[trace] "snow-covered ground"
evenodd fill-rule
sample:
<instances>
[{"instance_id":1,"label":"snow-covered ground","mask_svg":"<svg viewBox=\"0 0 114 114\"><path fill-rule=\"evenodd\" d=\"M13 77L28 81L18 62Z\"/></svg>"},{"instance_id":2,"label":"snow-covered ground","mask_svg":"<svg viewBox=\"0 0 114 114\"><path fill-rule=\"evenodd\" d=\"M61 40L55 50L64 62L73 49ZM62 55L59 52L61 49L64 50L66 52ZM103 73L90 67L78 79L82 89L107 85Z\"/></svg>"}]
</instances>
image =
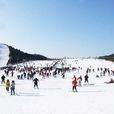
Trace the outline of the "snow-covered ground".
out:
<instances>
[{"instance_id":1,"label":"snow-covered ground","mask_svg":"<svg viewBox=\"0 0 114 114\"><path fill-rule=\"evenodd\" d=\"M100 70L99 72L97 68L109 68L110 70L114 70L114 63L107 61L103 60L91 59L83 59L79 58L81 59L65 59L58 62L55 67L59 68L64 67L70 67L72 70L72 66L73 67L78 69L76 71L68 72L65 75L65 79L64 79L59 75L55 78L52 76L48 78L43 79L42 77L37 74L36 76L39 78L39 89L34 89L32 80L18 80L17 77L17 72L14 73L14 78L10 77L12 76L6 77L6 79L10 79L10 81L15 80L16 84L16 95L12 96L7 92L5 88L5 84L0 84L0 114L114 114L114 100L113 102L114 94L114 84L107 84L103 82L109 81L111 77L112 78L114 79L114 75L108 76L108 75L97 78L96 79L96 75L100 75ZM9 58L9 50L7 46L2 44L0 44L0 67L5 66ZM77 87L78 92L73 92L72 89L72 78L75 74L78 78L81 74L83 78L82 83L82 87ZM22 66L28 64L32 64L35 66L43 67L47 67L52 65L57 61L32 61L34 62L25 63L21 64ZM84 76L86 73L87 68L94 69L94 72L89 73L89 84L85 85L84 80ZM4 71L0 71L0 78L4 73Z\"/></svg>"},{"instance_id":2,"label":"snow-covered ground","mask_svg":"<svg viewBox=\"0 0 114 114\"><path fill-rule=\"evenodd\" d=\"M15 79L16 84L16 94L15 96L11 96L5 89L5 85L4 84L0 84L0 114L114 114L114 100L113 102L114 94L114 84L106 84L103 82L108 81L109 81L111 77L114 79L113 76L108 76L108 75L97 78L96 79L96 75L99 75L99 71L97 71L97 67L109 68L114 71L114 63L105 61L104 60L90 59L68 59L64 61L64 66L77 67L82 67L82 70L70 72L71 73L66 73L65 79L63 79L58 75L56 78L52 77L47 78L43 79L39 76L38 77L40 81L39 82L39 89L34 89L32 80L26 80L28 79L22 80L17 80L16 72L14 77L13 78L9 77L6 77L11 80ZM84 76L87 68L95 69L94 73L89 73L89 83L91 84L84 85L84 77L82 83L82 87L77 87L78 92L72 92L72 79L73 75L79 76L80 75ZM36 65L43 66L47 65L52 64L52 60L51 62L34 61L35 66ZM4 74L2 70L0 75ZM58 65L59 68L62 65Z\"/></svg>"},{"instance_id":3,"label":"snow-covered ground","mask_svg":"<svg viewBox=\"0 0 114 114\"><path fill-rule=\"evenodd\" d=\"M7 45L3 44L0 43L0 67L6 66L7 63L9 59L9 49Z\"/></svg>"}]
</instances>

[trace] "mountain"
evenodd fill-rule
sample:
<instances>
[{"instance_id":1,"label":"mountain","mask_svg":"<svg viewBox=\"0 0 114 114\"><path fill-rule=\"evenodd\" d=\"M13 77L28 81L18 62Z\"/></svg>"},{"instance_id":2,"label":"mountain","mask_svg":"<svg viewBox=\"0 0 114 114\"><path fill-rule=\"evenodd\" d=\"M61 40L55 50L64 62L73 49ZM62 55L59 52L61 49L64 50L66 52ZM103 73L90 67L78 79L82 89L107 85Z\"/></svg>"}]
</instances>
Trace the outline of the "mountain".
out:
<instances>
[{"instance_id":1,"label":"mountain","mask_svg":"<svg viewBox=\"0 0 114 114\"><path fill-rule=\"evenodd\" d=\"M53 60L49 58L39 54L30 54L22 51L18 49L16 49L13 47L6 44L4 44L0 43L0 67L1 67L5 66L9 64L14 64L23 62L33 60Z\"/></svg>"},{"instance_id":2,"label":"mountain","mask_svg":"<svg viewBox=\"0 0 114 114\"><path fill-rule=\"evenodd\" d=\"M9 64L14 64L23 62L33 60L53 60L49 58L39 54L32 54L26 53L18 49L16 49L13 47L5 44L1 44L0 42L0 67L5 66ZM107 60L112 61L114 62L114 54L110 54L112 55L101 56L97 58L102 59L103 59Z\"/></svg>"},{"instance_id":3,"label":"mountain","mask_svg":"<svg viewBox=\"0 0 114 114\"><path fill-rule=\"evenodd\" d=\"M13 48L15 47L9 46L7 45L9 49L9 53L10 51L9 55L9 59L7 64L13 64L27 61L34 60L50 60L50 58L44 56L39 54L32 54L26 53L18 49Z\"/></svg>"},{"instance_id":4,"label":"mountain","mask_svg":"<svg viewBox=\"0 0 114 114\"><path fill-rule=\"evenodd\" d=\"M114 54L110 54L112 55L100 56L99 59L103 59L107 60L112 61L114 62Z\"/></svg>"}]
</instances>

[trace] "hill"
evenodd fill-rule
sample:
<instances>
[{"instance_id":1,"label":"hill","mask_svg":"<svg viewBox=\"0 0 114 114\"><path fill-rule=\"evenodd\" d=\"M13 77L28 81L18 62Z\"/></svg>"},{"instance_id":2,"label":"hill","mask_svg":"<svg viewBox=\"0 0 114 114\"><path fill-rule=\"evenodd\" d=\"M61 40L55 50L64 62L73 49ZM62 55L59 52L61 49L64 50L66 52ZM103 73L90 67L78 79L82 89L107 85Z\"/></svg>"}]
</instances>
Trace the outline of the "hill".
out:
<instances>
[{"instance_id":1,"label":"hill","mask_svg":"<svg viewBox=\"0 0 114 114\"><path fill-rule=\"evenodd\" d=\"M32 54L26 53L18 49L13 48L15 47L9 46L7 45L9 49L9 53L10 51L9 55L9 59L7 64L12 64L19 63L32 60L50 60L50 58L44 56L39 54Z\"/></svg>"},{"instance_id":2,"label":"hill","mask_svg":"<svg viewBox=\"0 0 114 114\"><path fill-rule=\"evenodd\" d=\"M112 55L100 56L99 59L104 59L109 61L113 61L114 63L114 54L110 54Z\"/></svg>"}]
</instances>

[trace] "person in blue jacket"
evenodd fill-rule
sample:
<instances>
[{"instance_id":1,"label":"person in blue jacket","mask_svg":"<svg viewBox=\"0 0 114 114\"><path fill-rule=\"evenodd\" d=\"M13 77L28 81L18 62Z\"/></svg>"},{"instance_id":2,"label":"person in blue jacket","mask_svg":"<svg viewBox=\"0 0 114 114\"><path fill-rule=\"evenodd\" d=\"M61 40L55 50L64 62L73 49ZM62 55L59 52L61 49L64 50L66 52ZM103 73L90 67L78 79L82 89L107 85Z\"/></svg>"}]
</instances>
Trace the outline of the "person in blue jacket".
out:
<instances>
[{"instance_id":1,"label":"person in blue jacket","mask_svg":"<svg viewBox=\"0 0 114 114\"><path fill-rule=\"evenodd\" d=\"M11 95L15 95L15 82L16 81L12 80L10 88L11 88Z\"/></svg>"}]
</instances>

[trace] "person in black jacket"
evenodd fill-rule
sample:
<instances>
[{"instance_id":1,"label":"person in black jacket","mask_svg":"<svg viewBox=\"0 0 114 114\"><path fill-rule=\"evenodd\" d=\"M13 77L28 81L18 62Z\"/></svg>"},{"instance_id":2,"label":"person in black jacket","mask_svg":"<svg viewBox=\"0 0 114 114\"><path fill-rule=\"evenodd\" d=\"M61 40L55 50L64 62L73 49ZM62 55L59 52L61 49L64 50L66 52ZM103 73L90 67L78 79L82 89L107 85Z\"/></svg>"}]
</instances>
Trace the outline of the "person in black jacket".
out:
<instances>
[{"instance_id":1,"label":"person in black jacket","mask_svg":"<svg viewBox=\"0 0 114 114\"><path fill-rule=\"evenodd\" d=\"M34 78L33 83L34 81L34 88L37 87L38 89L38 82L39 82L38 78Z\"/></svg>"},{"instance_id":2,"label":"person in black jacket","mask_svg":"<svg viewBox=\"0 0 114 114\"><path fill-rule=\"evenodd\" d=\"M3 75L2 74L1 81L2 79L1 83L5 83L5 76Z\"/></svg>"},{"instance_id":3,"label":"person in black jacket","mask_svg":"<svg viewBox=\"0 0 114 114\"><path fill-rule=\"evenodd\" d=\"M87 74L85 76L85 84L87 82L88 84L88 78L89 78Z\"/></svg>"}]
</instances>

